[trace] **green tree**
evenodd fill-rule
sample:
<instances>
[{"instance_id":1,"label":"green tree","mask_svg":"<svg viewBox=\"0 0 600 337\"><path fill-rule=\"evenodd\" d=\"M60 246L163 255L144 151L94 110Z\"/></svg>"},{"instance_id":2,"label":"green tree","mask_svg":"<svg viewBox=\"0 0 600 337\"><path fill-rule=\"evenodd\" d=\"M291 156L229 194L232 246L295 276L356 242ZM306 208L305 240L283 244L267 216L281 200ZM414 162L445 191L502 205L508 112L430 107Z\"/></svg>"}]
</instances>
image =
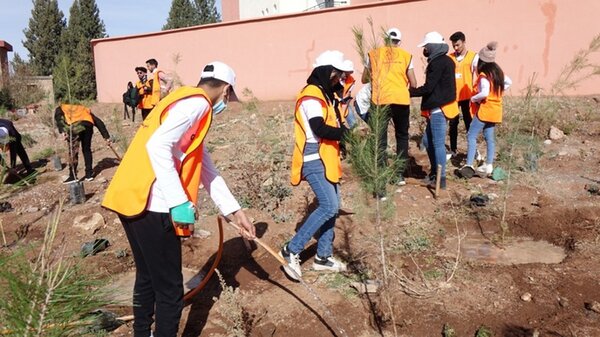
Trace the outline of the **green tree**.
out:
<instances>
[{"instance_id":1,"label":"green tree","mask_svg":"<svg viewBox=\"0 0 600 337\"><path fill-rule=\"evenodd\" d=\"M167 23L163 26L162 30L174 29L179 28L187 27L197 25L197 17L196 10L190 0L173 0L169 13L169 15L167 19Z\"/></svg>"},{"instance_id":2,"label":"green tree","mask_svg":"<svg viewBox=\"0 0 600 337\"><path fill-rule=\"evenodd\" d=\"M216 8L215 0L194 0L197 12L197 19L196 24L199 25L219 22L222 20Z\"/></svg>"},{"instance_id":3,"label":"green tree","mask_svg":"<svg viewBox=\"0 0 600 337\"><path fill-rule=\"evenodd\" d=\"M94 65L90 41L93 39L107 37L104 23L100 18L99 10L95 0L75 0L70 9L70 15L67 29L61 42L62 48L56 68L55 79L56 93L59 98L65 97L67 93L66 83L67 83L65 76L69 76L69 81L71 85L71 92L72 98L83 100L96 98L96 89ZM65 69L64 64L71 65Z\"/></svg>"},{"instance_id":4,"label":"green tree","mask_svg":"<svg viewBox=\"0 0 600 337\"><path fill-rule=\"evenodd\" d=\"M60 50L60 44L55 41L60 41L61 35L65 27L65 21L63 13L59 10L57 0L33 0L33 7L29 21L28 28L24 29L25 39L23 42L24 47L29 51L29 59L33 72L37 75L42 75L46 76L51 74Z\"/></svg>"}]
</instances>

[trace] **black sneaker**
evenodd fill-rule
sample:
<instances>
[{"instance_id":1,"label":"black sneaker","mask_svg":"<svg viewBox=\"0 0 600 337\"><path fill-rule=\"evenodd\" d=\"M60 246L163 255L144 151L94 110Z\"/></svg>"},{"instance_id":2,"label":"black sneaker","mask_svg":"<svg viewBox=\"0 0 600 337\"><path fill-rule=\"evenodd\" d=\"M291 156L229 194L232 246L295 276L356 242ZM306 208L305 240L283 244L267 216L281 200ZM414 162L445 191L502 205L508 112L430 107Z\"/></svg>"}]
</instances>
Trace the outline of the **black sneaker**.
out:
<instances>
[{"instance_id":1,"label":"black sneaker","mask_svg":"<svg viewBox=\"0 0 600 337\"><path fill-rule=\"evenodd\" d=\"M64 179L63 184L69 184L73 183L77 181L74 176L70 176L65 180Z\"/></svg>"},{"instance_id":2,"label":"black sneaker","mask_svg":"<svg viewBox=\"0 0 600 337\"><path fill-rule=\"evenodd\" d=\"M403 175L400 175L397 180L396 183L396 185L401 186L405 186L406 184L406 183L405 179Z\"/></svg>"},{"instance_id":3,"label":"black sneaker","mask_svg":"<svg viewBox=\"0 0 600 337\"><path fill-rule=\"evenodd\" d=\"M86 175L83 179L83 180L88 181L92 181L94 180L94 176L92 175Z\"/></svg>"},{"instance_id":4,"label":"black sneaker","mask_svg":"<svg viewBox=\"0 0 600 337\"><path fill-rule=\"evenodd\" d=\"M317 254L314 259L313 266L312 266L314 270L321 271L342 272L347 270L347 267L345 263L331 256L325 258L319 257Z\"/></svg>"},{"instance_id":5,"label":"black sneaker","mask_svg":"<svg viewBox=\"0 0 600 337\"><path fill-rule=\"evenodd\" d=\"M462 178L469 179L473 177L475 173L475 168L474 170L473 166L468 165L464 165L458 172L459 174Z\"/></svg>"},{"instance_id":6,"label":"black sneaker","mask_svg":"<svg viewBox=\"0 0 600 337\"><path fill-rule=\"evenodd\" d=\"M285 273L291 278L298 281L302 277L302 273L300 265L300 259L299 254L295 254L289 251L287 243L280 251L278 254L286 260L287 264L283 266Z\"/></svg>"}]
</instances>

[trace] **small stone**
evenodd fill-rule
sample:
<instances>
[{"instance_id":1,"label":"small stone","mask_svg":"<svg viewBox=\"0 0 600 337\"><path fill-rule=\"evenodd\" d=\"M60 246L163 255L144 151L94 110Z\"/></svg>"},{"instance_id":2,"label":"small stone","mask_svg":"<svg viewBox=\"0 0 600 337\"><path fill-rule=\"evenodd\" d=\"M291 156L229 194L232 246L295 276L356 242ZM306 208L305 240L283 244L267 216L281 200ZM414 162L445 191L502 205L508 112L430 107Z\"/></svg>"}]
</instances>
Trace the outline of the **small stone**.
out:
<instances>
[{"instance_id":1,"label":"small stone","mask_svg":"<svg viewBox=\"0 0 600 337\"><path fill-rule=\"evenodd\" d=\"M82 215L75 217L73 222L73 226L81 229L87 232L95 233L97 231L103 226L105 225L105 221L101 214L97 213L93 213L92 215Z\"/></svg>"},{"instance_id":2,"label":"small stone","mask_svg":"<svg viewBox=\"0 0 600 337\"><path fill-rule=\"evenodd\" d=\"M381 282L380 282L376 280L367 280L364 282L354 282L350 283L350 286L355 289L356 289L359 294L370 293L376 293L381 285Z\"/></svg>"},{"instance_id":3,"label":"small stone","mask_svg":"<svg viewBox=\"0 0 600 337\"><path fill-rule=\"evenodd\" d=\"M565 135L563 131L559 129L554 126L551 126L549 131L548 134L548 138L551 140L556 140L564 138Z\"/></svg>"},{"instance_id":4,"label":"small stone","mask_svg":"<svg viewBox=\"0 0 600 337\"><path fill-rule=\"evenodd\" d=\"M563 150L559 152L558 155L559 156L566 156L568 154L567 151Z\"/></svg>"},{"instance_id":5,"label":"small stone","mask_svg":"<svg viewBox=\"0 0 600 337\"><path fill-rule=\"evenodd\" d=\"M596 301L591 301L593 302L586 302L584 305L586 309L600 314L600 303Z\"/></svg>"},{"instance_id":6,"label":"small stone","mask_svg":"<svg viewBox=\"0 0 600 337\"><path fill-rule=\"evenodd\" d=\"M24 211L24 213L34 213L40 210L38 209L40 208L33 206L29 206L31 207L27 207Z\"/></svg>"},{"instance_id":7,"label":"small stone","mask_svg":"<svg viewBox=\"0 0 600 337\"><path fill-rule=\"evenodd\" d=\"M532 334L532 337L539 337L540 335L540 334L539 330L535 329Z\"/></svg>"},{"instance_id":8,"label":"small stone","mask_svg":"<svg viewBox=\"0 0 600 337\"><path fill-rule=\"evenodd\" d=\"M558 302L561 307L567 307L569 304L569 302L567 298L561 297L559 295L558 300Z\"/></svg>"},{"instance_id":9,"label":"small stone","mask_svg":"<svg viewBox=\"0 0 600 337\"><path fill-rule=\"evenodd\" d=\"M521 297L521 301L522 300L525 302L530 302L532 299L532 295L529 293L528 292L524 293Z\"/></svg>"},{"instance_id":10,"label":"small stone","mask_svg":"<svg viewBox=\"0 0 600 337\"><path fill-rule=\"evenodd\" d=\"M210 231L204 230L200 229L202 230L195 230L193 234L193 237L198 238L205 239L211 236L212 233Z\"/></svg>"},{"instance_id":11,"label":"small stone","mask_svg":"<svg viewBox=\"0 0 600 337\"><path fill-rule=\"evenodd\" d=\"M552 140L548 139L547 139L542 143L545 145L550 145L552 144Z\"/></svg>"}]
</instances>

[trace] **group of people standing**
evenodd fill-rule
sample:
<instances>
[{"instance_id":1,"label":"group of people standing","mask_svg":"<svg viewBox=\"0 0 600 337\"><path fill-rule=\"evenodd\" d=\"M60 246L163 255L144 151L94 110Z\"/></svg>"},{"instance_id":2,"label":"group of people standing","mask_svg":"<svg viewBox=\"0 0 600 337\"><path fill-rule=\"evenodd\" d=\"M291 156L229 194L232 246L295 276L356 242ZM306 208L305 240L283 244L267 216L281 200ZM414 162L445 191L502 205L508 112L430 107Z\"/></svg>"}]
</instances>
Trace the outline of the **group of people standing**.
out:
<instances>
[{"instance_id":1,"label":"group of people standing","mask_svg":"<svg viewBox=\"0 0 600 337\"><path fill-rule=\"evenodd\" d=\"M117 213L123 225L132 250L137 271L134 289L134 337L146 337L152 335L151 327L153 323L155 336L176 336L183 305L183 281L181 271L181 238L193 235L194 223L197 217L198 189L202 184L223 215L231 215L240 226L240 234L249 239L255 238L255 230L213 163L203 143L213 118L226 109L228 102L238 100L234 90L236 79L233 69L221 62L211 62L203 68L197 86L182 86L161 99L161 85L170 92L171 80L158 70L156 61L149 60L146 67L136 67L139 80L135 87L144 95L140 104L144 120L133 139L106 191L102 206ZM369 90L369 107L358 111L361 118L369 120L369 111L378 106L387 108L386 124L393 120L396 131L397 155L408 159L408 137L411 97L422 97L421 110L428 123L424 138L432 170L426 180L434 181L437 164L443 165L441 183L445 189L446 123L451 122L451 151L456 152L456 139L460 105L468 131L469 146L466 167L473 164L476 135L483 130L488 144L487 164L493 164L493 127L501 121L504 74L494 61L496 44L489 44L477 55L466 50L464 34L457 32L451 38L455 52L448 54L450 48L439 33L430 31L420 45L427 60L426 79L422 86L417 86L412 54L399 47L402 33L394 27L387 32L385 46L371 51L362 80L367 84L358 96ZM311 212L292 238L281 246L280 254L287 262L283 269L290 278L298 280L302 275L300 255L311 238L317 238L317 251L311 268L318 271L340 272L347 269L347 265L333 254L334 229L339 209L341 159L345 135L356 121L350 110L351 91L355 83L353 64L338 51L326 51L317 57L311 72L297 97L294 112L294 143L291 168L291 184L297 185L306 180L316 197L318 206ZM387 142L387 126L379 148L384 154ZM397 181L404 185L405 172ZM387 165L384 158L379 165Z\"/></svg>"},{"instance_id":2,"label":"group of people standing","mask_svg":"<svg viewBox=\"0 0 600 337\"><path fill-rule=\"evenodd\" d=\"M142 120L144 120L157 103L171 91L173 84L171 77L158 68L158 61L153 58L146 61L146 67L142 66L135 67L135 72L139 80L134 84L128 81L127 90L123 95L124 111L124 118L128 118L128 107L132 107L132 121L135 121L135 112L137 107L141 112Z\"/></svg>"}]
</instances>

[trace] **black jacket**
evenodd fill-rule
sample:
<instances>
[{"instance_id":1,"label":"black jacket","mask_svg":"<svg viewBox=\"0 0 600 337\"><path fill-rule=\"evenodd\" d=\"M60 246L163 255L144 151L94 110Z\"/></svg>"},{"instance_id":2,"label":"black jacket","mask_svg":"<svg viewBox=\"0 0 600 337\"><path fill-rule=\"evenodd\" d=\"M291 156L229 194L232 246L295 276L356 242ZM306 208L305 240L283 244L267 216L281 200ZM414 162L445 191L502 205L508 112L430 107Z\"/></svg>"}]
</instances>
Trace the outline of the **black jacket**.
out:
<instances>
[{"instance_id":1,"label":"black jacket","mask_svg":"<svg viewBox=\"0 0 600 337\"><path fill-rule=\"evenodd\" d=\"M433 59L428 65L426 71L426 80L423 86L416 88L410 88L410 97L422 97L421 110L429 110L440 107L456 100L455 65L451 58L446 55L442 55Z\"/></svg>"}]
</instances>

